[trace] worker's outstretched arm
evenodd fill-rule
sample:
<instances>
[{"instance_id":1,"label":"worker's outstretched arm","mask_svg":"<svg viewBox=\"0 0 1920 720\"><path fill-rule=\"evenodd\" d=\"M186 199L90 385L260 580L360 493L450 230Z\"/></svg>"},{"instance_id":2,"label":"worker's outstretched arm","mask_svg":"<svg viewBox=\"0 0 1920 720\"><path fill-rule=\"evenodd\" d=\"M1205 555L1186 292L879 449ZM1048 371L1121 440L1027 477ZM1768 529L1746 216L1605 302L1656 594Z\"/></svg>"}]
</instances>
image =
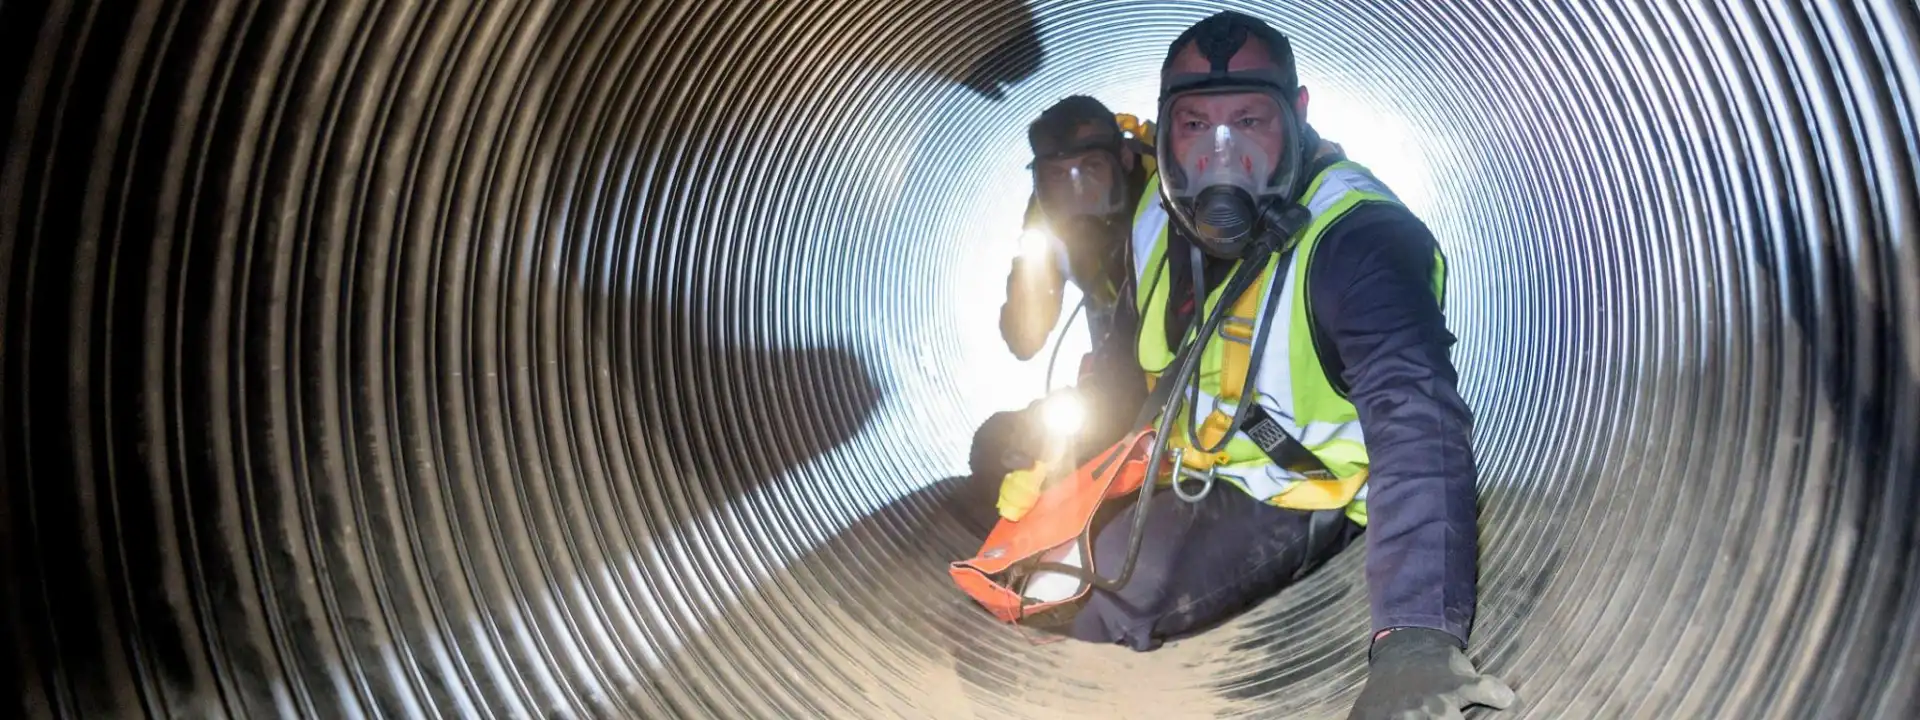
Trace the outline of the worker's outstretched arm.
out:
<instances>
[{"instance_id":1,"label":"worker's outstretched arm","mask_svg":"<svg viewBox=\"0 0 1920 720\"><path fill-rule=\"evenodd\" d=\"M1476 466L1471 443L1472 414L1456 389L1457 375L1448 353L1454 341L1432 289L1434 242L1425 228L1409 214L1383 205L1358 210L1367 215L1348 218L1313 257L1312 310L1322 332L1338 354L1340 375L1359 414L1371 461L1368 488L1368 574L1375 632L1400 627L1423 627L1446 632L1465 645L1474 615L1477 556Z\"/></svg>"},{"instance_id":2,"label":"worker's outstretched arm","mask_svg":"<svg viewBox=\"0 0 1920 720\"><path fill-rule=\"evenodd\" d=\"M1061 314L1065 276L1050 258L1022 256L1015 259L1007 279L1007 296L1000 312L1000 327L1002 336L1011 352L1022 361L1030 359L1044 347Z\"/></svg>"},{"instance_id":3,"label":"worker's outstretched arm","mask_svg":"<svg viewBox=\"0 0 1920 720\"><path fill-rule=\"evenodd\" d=\"M1002 336L1010 351L1022 361L1030 359L1042 349L1059 318L1066 277L1060 261L1063 254L1059 248L1049 247L1044 252L1032 252L1033 248L1022 247L1007 277L1006 298L1001 308L999 324ZM1022 223L1028 233L1044 227L1044 223L1036 196L1031 196Z\"/></svg>"},{"instance_id":4,"label":"worker's outstretched arm","mask_svg":"<svg viewBox=\"0 0 1920 720\"><path fill-rule=\"evenodd\" d=\"M1448 354L1454 341L1432 289L1435 244L1428 230L1405 210L1378 205L1360 209L1328 238L1312 260L1312 311L1326 342L1335 352L1340 375L1360 416L1369 451L1367 566L1375 644L1369 683L1354 714L1361 717L1389 714L1424 703L1461 706L1473 703L1506 705L1512 692L1472 670L1448 666L1466 645L1476 609L1477 539L1476 466L1471 442L1472 414L1457 391L1457 374Z\"/></svg>"}]
</instances>

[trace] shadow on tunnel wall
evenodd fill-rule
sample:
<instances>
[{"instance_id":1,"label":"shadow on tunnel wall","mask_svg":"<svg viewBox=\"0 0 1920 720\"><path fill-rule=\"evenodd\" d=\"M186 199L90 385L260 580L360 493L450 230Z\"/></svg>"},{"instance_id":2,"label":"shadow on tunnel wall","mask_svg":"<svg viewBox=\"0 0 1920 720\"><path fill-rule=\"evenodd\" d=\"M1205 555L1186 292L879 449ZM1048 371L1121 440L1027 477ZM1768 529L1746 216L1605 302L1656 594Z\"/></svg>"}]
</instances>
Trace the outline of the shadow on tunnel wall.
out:
<instances>
[{"instance_id":1,"label":"shadow on tunnel wall","mask_svg":"<svg viewBox=\"0 0 1920 720\"><path fill-rule=\"evenodd\" d=\"M969 32L984 28L986 33L981 40L986 50L973 60L956 80L960 85L991 101L1003 99L1009 87L1030 77L1042 67L1045 57L1039 37L1037 22L1026 0L992 0L988 2L967 4L978 15L955 23L952 27L967 28Z\"/></svg>"},{"instance_id":2,"label":"shadow on tunnel wall","mask_svg":"<svg viewBox=\"0 0 1920 720\"><path fill-rule=\"evenodd\" d=\"M683 4L604 2L438 6L325 2L294 6L152 0L138 3L7 3L0 7L0 132L8 142L0 182L0 618L12 643L0 656L0 693L14 716L420 716L426 709L601 708L624 675L596 615L645 616L658 578L611 575L849 441L867 424L883 394L867 359L847 343L737 340L738 318L698 315L694 306L758 313L808 299L761 297L661 246L681 242L710 260L721 242L693 242L718 229L777 265L811 226L744 226L738 206L717 205L682 185L644 183L678 162L686 127L803 112L831 123L851 94L785 108L754 103L781 79L820 69L858 93L875 70L923 73L993 101L1042 65L1037 22L1024 0L894 3L868 27L845 29L834 3L791 5L798 13L751 15L754 27ZM677 56L647 44L655 37L696 37L742 75L711 93L644 79ZM839 42L828 60L795 54L823 36ZM762 173L737 194L748 199L787 178ZM674 224L701 207L715 213L693 228ZM664 151L663 166L631 165Z\"/></svg>"},{"instance_id":3,"label":"shadow on tunnel wall","mask_svg":"<svg viewBox=\"0 0 1920 720\"><path fill-rule=\"evenodd\" d=\"M139 318L157 308L121 301L81 324L64 322L89 288L66 274L79 260L72 245L49 242L21 247L23 261L9 268L4 382L11 390L0 418L0 538L5 573L4 618L13 640L0 681L19 717L115 715L164 698L148 712L205 716L216 698L215 682L250 700L226 710L236 715L299 705L282 677L325 683L353 662L330 653L321 604L353 605L349 597L381 584L414 585L430 567L472 557L454 547L489 543L485 529L525 535L503 547L511 573L532 573L576 542L566 535L596 532L584 506L638 492L600 483L681 484L678 488L648 487L690 507L640 500L642 543L677 534L690 522L805 465L857 435L882 396L864 361L846 348L693 347L679 376L641 378L659 392L650 408L680 408L684 414L643 421L626 441L675 460L636 476L604 466L610 460L587 453L592 433L520 440L506 466L489 466L484 449L437 471L426 456L362 445L340 464L319 465L330 450L325 418L293 419L293 407L323 407L340 384L313 375L299 381L266 364L237 360L274 354L264 324L242 333L230 357L212 353L204 321L234 309L202 307L180 314L182 334L144 335ZM358 365L344 384L393 383L391 406L376 401L345 413L353 426L420 429L407 415L467 413L432 388L432 373L383 376L376 368ZM533 589L526 606L473 607L444 621L466 626L568 600ZM135 271L101 280L129 299L143 279L139 247L121 247L116 255ZM516 408L542 416L505 422L529 431L567 411L543 404ZM596 549L575 551L573 562L591 563L595 553L627 543L618 537ZM360 650L372 658L395 651L372 634ZM344 611L350 628L380 619L365 609ZM291 454L266 450L287 430L296 434ZM395 634L406 635L429 617L400 615ZM486 522L519 512L558 518ZM531 556L511 544L554 542ZM147 349L117 354L103 351L117 342ZM333 717L324 697L307 711ZM516 412L515 406L481 407L475 413ZM719 380L695 375L694 367L722 374ZM806 422L782 422L782 408Z\"/></svg>"}]
</instances>

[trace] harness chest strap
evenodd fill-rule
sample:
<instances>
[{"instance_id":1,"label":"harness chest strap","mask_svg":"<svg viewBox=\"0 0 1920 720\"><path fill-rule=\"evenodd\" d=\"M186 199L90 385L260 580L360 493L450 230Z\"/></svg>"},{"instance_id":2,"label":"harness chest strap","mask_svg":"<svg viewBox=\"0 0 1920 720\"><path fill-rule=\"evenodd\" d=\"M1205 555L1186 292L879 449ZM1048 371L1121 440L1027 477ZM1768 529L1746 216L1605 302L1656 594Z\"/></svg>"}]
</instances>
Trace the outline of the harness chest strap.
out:
<instances>
[{"instance_id":1,"label":"harness chest strap","mask_svg":"<svg viewBox=\"0 0 1920 720\"><path fill-rule=\"evenodd\" d=\"M1220 340L1219 401L1238 406L1244 393L1252 364L1252 353L1264 344L1256 342L1257 319L1265 293L1260 285L1284 282L1291 263L1276 262L1259 283L1236 298L1217 334ZM1182 464L1193 470L1204 471L1232 461L1225 448L1216 453L1200 452L1192 446L1184 432L1175 432L1170 446L1184 449ZM1220 446L1233 418L1216 403L1195 433L1201 444L1208 447ZM1274 452L1298 447L1298 442L1288 443L1291 438L1256 405L1249 405L1246 412L1257 412L1264 423L1266 442L1254 439L1278 463L1281 458ZM1311 454L1306 458L1292 458L1297 465L1312 458ZM1272 308L1271 312L1283 312L1286 308ZM1296 453L1282 452L1290 457Z\"/></svg>"},{"instance_id":2,"label":"harness chest strap","mask_svg":"<svg viewBox=\"0 0 1920 720\"><path fill-rule=\"evenodd\" d=\"M1235 299L1216 336L1223 341L1220 345L1219 401L1238 405L1244 393L1252 363L1252 353L1260 343L1256 342L1256 320L1263 296L1261 285L1272 283L1283 278L1285 263L1275 262L1273 270L1265 274L1263 281L1248 289ZM1201 452L1191 444L1185 432L1175 431L1169 446L1183 449L1182 464L1191 469L1202 471L1232 461L1225 447L1215 453ZM1219 447L1233 420L1217 403L1194 433L1204 447Z\"/></svg>"},{"instance_id":3,"label":"harness chest strap","mask_svg":"<svg viewBox=\"0 0 1920 720\"><path fill-rule=\"evenodd\" d=\"M1238 410L1245 415L1238 431L1252 441L1266 460L1301 476L1271 502L1287 507L1306 510L1338 509L1349 505L1369 476L1365 469L1344 479L1336 476L1317 455L1305 447L1255 401ZM1257 285L1238 296L1217 334L1220 339L1219 403L1213 407L1195 434L1204 446L1219 446L1234 418L1221 408L1228 404L1239 409L1252 368L1252 354L1265 348L1256 331L1263 295ZM1226 447L1216 453L1205 453L1192 446L1186 432L1174 431L1168 447L1181 449L1181 464L1191 471L1207 472L1234 462ZM1292 273L1292 262L1275 262L1263 282L1283 284ZM1268 312L1288 312L1290 308L1270 307ZM1272 291L1275 302L1281 293Z\"/></svg>"},{"instance_id":4,"label":"harness chest strap","mask_svg":"<svg viewBox=\"0 0 1920 720\"><path fill-rule=\"evenodd\" d=\"M1254 444L1265 459L1300 476L1270 502L1283 507L1304 510L1334 510L1348 507L1350 511L1365 512L1351 507L1370 475L1365 468L1345 478L1335 476L1321 459L1292 436L1264 407L1253 401L1240 406L1253 353L1264 344L1255 341L1252 329L1261 293L1247 292L1235 304L1231 317L1222 327L1220 400L1234 405L1243 416L1238 431ZM1186 432L1175 430L1169 439L1169 448L1181 448L1181 464L1190 470L1206 473L1234 461L1225 447L1219 453L1204 453L1191 446ZM1203 444L1216 447L1231 425L1233 418L1216 404L1196 433ZM1244 321L1245 334L1230 334L1227 330ZM1276 272L1287 272L1284 266Z\"/></svg>"},{"instance_id":5,"label":"harness chest strap","mask_svg":"<svg viewBox=\"0 0 1920 720\"><path fill-rule=\"evenodd\" d=\"M1274 280L1275 273L1267 273L1235 300L1216 335L1226 342L1221 355L1220 396L1224 401L1237 403L1244 392L1255 338L1256 322L1265 285ZM1216 411L1209 419L1200 432L1204 442L1215 445L1229 420ZM1159 383L1161 372L1147 371L1147 381L1150 389Z\"/></svg>"}]
</instances>

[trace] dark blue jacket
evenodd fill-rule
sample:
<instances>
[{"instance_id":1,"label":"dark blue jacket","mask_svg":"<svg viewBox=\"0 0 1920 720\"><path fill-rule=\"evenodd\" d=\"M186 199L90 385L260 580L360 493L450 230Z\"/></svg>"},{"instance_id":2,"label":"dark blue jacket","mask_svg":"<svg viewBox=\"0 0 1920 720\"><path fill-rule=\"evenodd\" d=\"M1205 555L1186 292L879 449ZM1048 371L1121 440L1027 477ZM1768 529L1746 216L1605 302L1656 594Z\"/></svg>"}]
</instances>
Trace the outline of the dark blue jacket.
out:
<instances>
[{"instance_id":1,"label":"dark blue jacket","mask_svg":"<svg viewBox=\"0 0 1920 720\"><path fill-rule=\"evenodd\" d=\"M1427 228L1403 208L1380 205L1359 208L1333 226L1310 260L1308 281L1310 309L1329 372L1357 408L1369 451L1367 566L1374 631L1406 626L1444 630L1466 643L1476 608L1477 538L1476 464L1471 441L1473 415L1457 391L1457 374L1448 353L1456 338L1447 329L1440 304L1430 289L1436 243Z\"/></svg>"}]
</instances>

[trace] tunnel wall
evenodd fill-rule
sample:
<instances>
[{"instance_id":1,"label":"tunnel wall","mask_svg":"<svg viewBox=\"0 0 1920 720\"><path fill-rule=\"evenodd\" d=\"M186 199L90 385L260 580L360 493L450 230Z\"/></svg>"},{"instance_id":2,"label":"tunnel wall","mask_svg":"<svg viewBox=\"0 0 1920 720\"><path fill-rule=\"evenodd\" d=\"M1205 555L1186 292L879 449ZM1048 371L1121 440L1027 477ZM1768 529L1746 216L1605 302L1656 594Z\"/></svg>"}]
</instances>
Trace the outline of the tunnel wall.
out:
<instances>
[{"instance_id":1,"label":"tunnel wall","mask_svg":"<svg viewBox=\"0 0 1920 720\"><path fill-rule=\"evenodd\" d=\"M1024 194L1024 123L1056 98L1081 91L1147 115L1165 43L1215 4L1114 2L457 3L145 1L8 3L0 9L6 149L0 185L0 562L4 562L5 691L21 717L364 717L1341 716L1365 676L1363 547L1225 626L1150 654L1033 641L980 615L945 579L943 565L976 549L958 507L978 501L958 479L973 424L1044 389L1044 368L1008 358L993 325ZM1920 717L1920 188L1920 14L1910 2L1398 2L1220 3L1265 15L1295 38L1318 127L1408 196L1450 256L1449 314L1481 472L1481 598L1471 656L1515 685L1526 717Z\"/></svg>"}]
</instances>

